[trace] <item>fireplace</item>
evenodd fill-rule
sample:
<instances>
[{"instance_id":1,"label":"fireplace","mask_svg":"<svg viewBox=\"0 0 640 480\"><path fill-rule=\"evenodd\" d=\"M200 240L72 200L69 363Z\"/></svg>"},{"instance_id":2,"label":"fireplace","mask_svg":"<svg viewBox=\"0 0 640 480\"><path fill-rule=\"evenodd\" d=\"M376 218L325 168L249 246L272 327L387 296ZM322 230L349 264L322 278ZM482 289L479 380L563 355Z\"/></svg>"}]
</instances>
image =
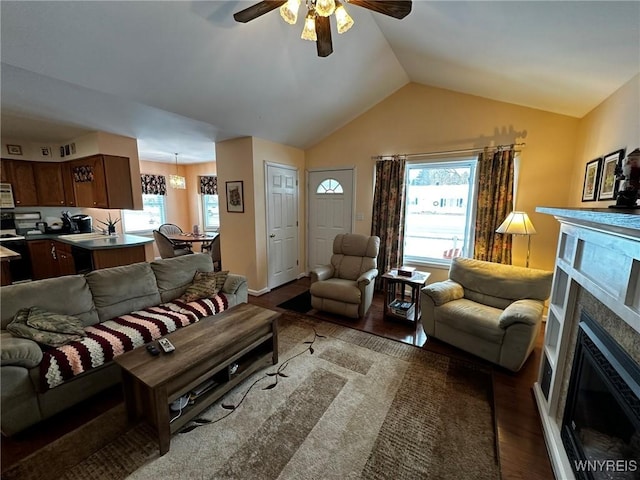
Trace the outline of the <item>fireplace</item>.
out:
<instances>
[{"instance_id":1,"label":"fireplace","mask_svg":"<svg viewBox=\"0 0 640 480\"><path fill-rule=\"evenodd\" d=\"M640 366L617 343L603 327L582 310L567 397L564 411L561 433L562 441L575 476L581 479L640 479Z\"/></svg>"}]
</instances>

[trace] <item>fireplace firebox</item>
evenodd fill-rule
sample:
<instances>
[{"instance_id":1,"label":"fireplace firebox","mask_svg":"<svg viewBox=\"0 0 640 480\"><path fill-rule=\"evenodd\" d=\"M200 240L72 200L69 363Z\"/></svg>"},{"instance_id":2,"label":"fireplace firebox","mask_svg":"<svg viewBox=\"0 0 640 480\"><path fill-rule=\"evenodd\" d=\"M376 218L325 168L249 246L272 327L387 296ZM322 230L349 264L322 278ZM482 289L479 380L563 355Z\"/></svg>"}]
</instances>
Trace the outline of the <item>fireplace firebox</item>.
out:
<instances>
[{"instance_id":1,"label":"fireplace firebox","mask_svg":"<svg viewBox=\"0 0 640 480\"><path fill-rule=\"evenodd\" d=\"M561 432L562 441L577 479L640 479L640 367L599 324L583 311L581 314L576 348Z\"/></svg>"}]
</instances>

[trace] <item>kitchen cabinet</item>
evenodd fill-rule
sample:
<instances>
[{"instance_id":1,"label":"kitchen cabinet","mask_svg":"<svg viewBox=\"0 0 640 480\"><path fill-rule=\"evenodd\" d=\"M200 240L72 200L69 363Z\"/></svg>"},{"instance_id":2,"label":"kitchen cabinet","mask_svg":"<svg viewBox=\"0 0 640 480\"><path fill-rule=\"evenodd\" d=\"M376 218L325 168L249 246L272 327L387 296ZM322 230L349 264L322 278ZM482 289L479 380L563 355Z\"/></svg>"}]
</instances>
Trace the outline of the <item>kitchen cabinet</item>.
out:
<instances>
[{"instance_id":1,"label":"kitchen cabinet","mask_svg":"<svg viewBox=\"0 0 640 480\"><path fill-rule=\"evenodd\" d=\"M58 258L56 248L56 242L47 238L42 240L31 240L27 242L32 265L32 269L33 279L36 280L55 277L59 276L59 271Z\"/></svg>"},{"instance_id":2,"label":"kitchen cabinet","mask_svg":"<svg viewBox=\"0 0 640 480\"><path fill-rule=\"evenodd\" d=\"M63 174L63 166L61 163L47 162L34 162L33 169L34 172L35 186L38 198L38 206L65 206L66 203Z\"/></svg>"},{"instance_id":3,"label":"kitchen cabinet","mask_svg":"<svg viewBox=\"0 0 640 480\"><path fill-rule=\"evenodd\" d=\"M74 260L71 249L71 246L67 244L61 242L55 241L54 243L57 256L58 268L58 273L62 276L67 275L71 275L76 274L76 270Z\"/></svg>"},{"instance_id":4,"label":"kitchen cabinet","mask_svg":"<svg viewBox=\"0 0 640 480\"><path fill-rule=\"evenodd\" d=\"M37 194L34 170L34 162L17 160L2 159L2 180L11 184L13 191L15 206L35 206L39 205L39 199Z\"/></svg>"},{"instance_id":5,"label":"kitchen cabinet","mask_svg":"<svg viewBox=\"0 0 640 480\"><path fill-rule=\"evenodd\" d=\"M100 154L68 162L71 173L71 177L76 205L80 207L133 209L133 196L128 158L109 155Z\"/></svg>"},{"instance_id":6,"label":"kitchen cabinet","mask_svg":"<svg viewBox=\"0 0 640 480\"><path fill-rule=\"evenodd\" d=\"M61 165L63 181L65 200L66 207L67 206L73 207L76 206L75 196L71 171L70 162L62 162Z\"/></svg>"}]
</instances>

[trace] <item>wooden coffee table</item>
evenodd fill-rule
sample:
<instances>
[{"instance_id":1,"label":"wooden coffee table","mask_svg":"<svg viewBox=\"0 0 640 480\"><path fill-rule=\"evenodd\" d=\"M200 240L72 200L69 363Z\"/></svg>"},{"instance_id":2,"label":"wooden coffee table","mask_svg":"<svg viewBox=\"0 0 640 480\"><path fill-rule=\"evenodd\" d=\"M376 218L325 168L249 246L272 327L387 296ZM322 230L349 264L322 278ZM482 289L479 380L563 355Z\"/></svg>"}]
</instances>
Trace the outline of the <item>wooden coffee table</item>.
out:
<instances>
[{"instance_id":1,"label":"wooden coffee table","mask_svg":"<svg viewBox=\"0 0 640 480\"><path fill-rule=\"evenodd\" d=\"M205 318L196 323L180 329L166 336L176 348L172 353L153 356L142 346L115 358L115 362L122 368L123 385L126 406L130 422L143 417L157 432L160 454L163 455L169 451L171 434L176 432L230 390L259 369L278 362L277 321L280 313L250 304L240 304L212 317ZM204 383L213 379L215 385L182 410L179 417L170 421L178 413L170 410L169 405L184 395L188 395ZM232 364L238 364L237 370L233 373Z\"/></svg>"}]
</instances>

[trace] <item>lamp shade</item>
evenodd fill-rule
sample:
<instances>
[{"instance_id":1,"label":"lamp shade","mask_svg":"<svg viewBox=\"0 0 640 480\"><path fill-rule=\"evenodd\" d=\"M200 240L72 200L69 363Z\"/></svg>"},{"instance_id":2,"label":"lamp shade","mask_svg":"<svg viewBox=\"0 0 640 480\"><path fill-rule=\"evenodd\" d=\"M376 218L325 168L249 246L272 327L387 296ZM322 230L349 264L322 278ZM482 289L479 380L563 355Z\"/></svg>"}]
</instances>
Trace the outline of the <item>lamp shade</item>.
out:
<instances>
[{"instance_id":1,"label":"lamp shade","mask_svg":"<svg viewBox=\"0 0 640 480\"><path fill-rule=\"evenodd\" d=\"M526 212L516 211L512 211L497 229L496 232L503 234L526 235L532 235L537 233Z\"/></svg>"}]
</instances>

